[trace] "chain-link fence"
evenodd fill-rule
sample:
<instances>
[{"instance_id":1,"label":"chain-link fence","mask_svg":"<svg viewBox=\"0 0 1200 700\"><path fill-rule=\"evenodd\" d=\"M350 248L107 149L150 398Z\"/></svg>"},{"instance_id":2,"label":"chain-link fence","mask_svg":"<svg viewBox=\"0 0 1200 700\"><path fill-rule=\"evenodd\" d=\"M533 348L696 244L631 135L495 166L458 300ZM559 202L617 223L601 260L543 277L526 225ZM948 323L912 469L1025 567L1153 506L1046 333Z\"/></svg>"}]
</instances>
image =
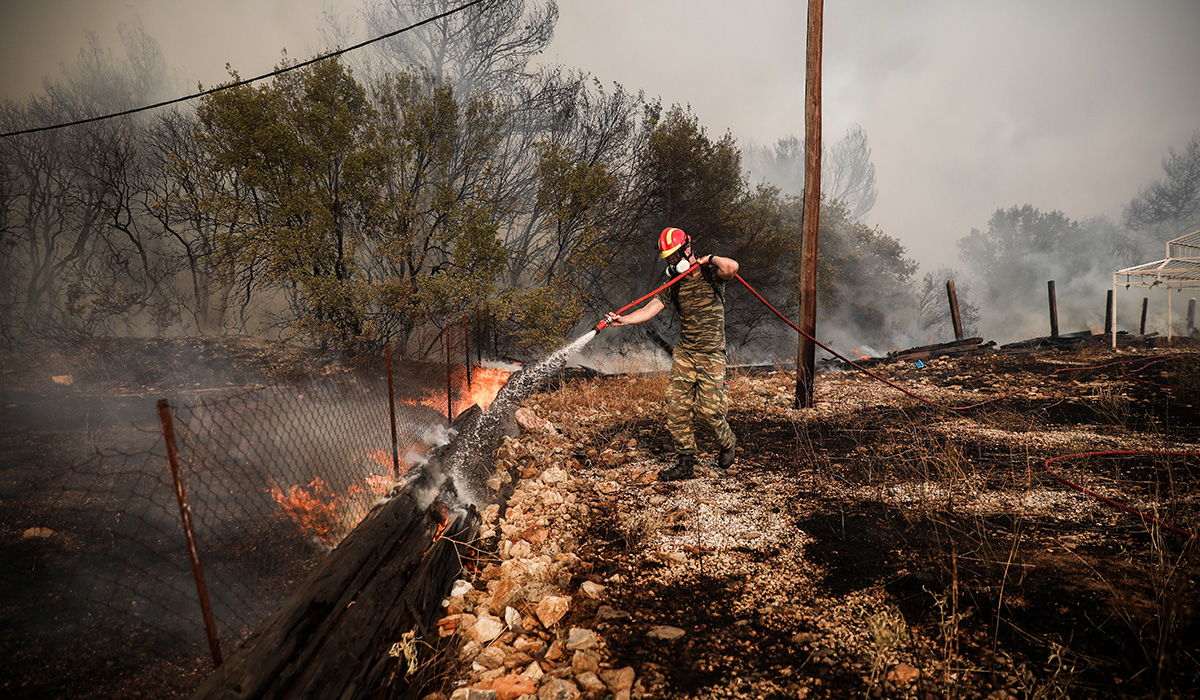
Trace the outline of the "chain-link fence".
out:
<instances>
[{"instance_id":1,"label":"chain-link fence","mask_svg":"<svg viewBox=\"0 0 1200 700\"><path fill-rule=\"evenodd\" d=\"M389 364L383 357L299 380L220 390L198 389L155 402L143 395L125 402L117 421L134 417L120 435L121 449L104 449L59 474L27 471L21 479L3 484L6 550L11 554L0 570L0 612L7 621L0 645L16 663L0 682L0 693L18 697L60 695L105 697L138 695L153 687L156 698L188 693L212 667L212 649L229 653L277 607L389 489L399 475L446 435L446 405L461 411L470 401L464 365L427 366L421 375L398 370L389 388ZM89 443L114 436L88 435ZM183 525L191 521L191 544ZM171 451L178 478L173 480Z\"/></svg>"}]
</instances>

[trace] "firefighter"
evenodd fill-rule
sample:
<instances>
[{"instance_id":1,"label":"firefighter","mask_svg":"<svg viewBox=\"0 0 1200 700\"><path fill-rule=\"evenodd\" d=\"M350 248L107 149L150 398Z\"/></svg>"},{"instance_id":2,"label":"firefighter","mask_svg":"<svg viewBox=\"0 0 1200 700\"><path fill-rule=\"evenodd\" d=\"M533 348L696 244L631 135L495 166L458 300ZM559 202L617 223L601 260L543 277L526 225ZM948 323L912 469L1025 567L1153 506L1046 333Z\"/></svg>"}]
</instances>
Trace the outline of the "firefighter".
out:
<instances>
[{"instance_id":1,"label":"firefighter","mask_svg":"<svg viewBox=\"0 0 1200 700\"><path fill-rule=\"evenodd\" d=\"M653 318L665 307L674 307L681 320L680 338L673 351L673 362L665 397L667 406L667 426L673 440L676 459L674 466L660 471L658 477L662 482L693 478L696 461L695 422L714 436L720 448L717 465L722 472L732 466L736 457L736 439L726 419L727 403L724 294L727 281L734 278L739 268L738 262L730 258L711 255L695 258L691 237L679 228L668 227L661 232L658 242L661 258L667 261L669 275L681 274L696 265L701 269L663 290L641 307L625 315L611 313L604 317L609 326L637 325Z\"/></svg>"}]
</instances>

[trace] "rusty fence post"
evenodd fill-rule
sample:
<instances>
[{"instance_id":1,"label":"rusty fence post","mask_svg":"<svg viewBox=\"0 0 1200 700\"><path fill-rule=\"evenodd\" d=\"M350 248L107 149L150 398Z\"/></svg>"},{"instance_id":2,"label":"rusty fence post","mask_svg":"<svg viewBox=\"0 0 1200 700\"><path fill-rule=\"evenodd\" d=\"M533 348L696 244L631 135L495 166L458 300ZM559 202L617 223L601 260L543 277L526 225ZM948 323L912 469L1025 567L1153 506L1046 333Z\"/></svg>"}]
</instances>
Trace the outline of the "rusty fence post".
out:
<instances>
[{"instance_id":1,"label":"rusty fence post","mask_svg":"<svg viewBox=\"0 0 1200 700\"><path fill-rule=\"evenodd\" d=\"M1047 282L1050 320L1050 336L1056 338L1059 336L1059 324L1055 283L1054 279Z\"/></svg>"},{"instance_id":2,"label":"rusty fence post","mask_svg":"<svg viewBox=\"0 0 1200 700\"><path fill-rule=\"evenodd\" d=\"M452 323L448 322L445 327L444 336L444 342L446 353L446 383L447 405L447 415L448 421L453 422L453 406L451 372L451 349L450 344Z\"/></svg>"},{"instance_id":3,"label":"rusty fence post","mask_svg":"<svg viewBox=\"0 0 1200 700\"><path fill-rule=\"evenodd\" d=\"M396 414L396 408L394 394L393 363L392 358L392 347L390 342L385 345L387 380L391 437L393 478L399 478L400 472L399 465Z\"/></svg>"},{"instance_id":4,"label":"rusty fence post","mask_svg":"<svg viewBox=\"0 0 1200 700\"><path fill-rule=\"evenodd\" d=\"M464 315L462 321L464 336L465 349L464 354L467 386L469 390L472 382L471 373L471 342L469 320L467 315Z\"/></svg>"},{"instance_id":5,"label":"rusty fence post","mask_svg":"<svg viewBox=\"0 0 1200 700\"><path fill-rule=\"evenodd\" d=\"M194 527L179 464L179 457L169 402L165 399L159 399L158 406L167 453L183 526L188 553L196 586L209 647L215 669L221 665L222 659L216 627L208 592L195 538Z\"/></svg>"},{"instance_id":6,"label":"rusty fence post","mask_svg":"<svg viewBox=\"0 0 1200 700\"><path fill-rule=\"evenodd\" d=\"M1139 327L1139 335L1145 335L1146 331L1146 325L1148 306L1148 297L1144 297L1142 305L1140 326Z\"/></svg>"}]
</instances>

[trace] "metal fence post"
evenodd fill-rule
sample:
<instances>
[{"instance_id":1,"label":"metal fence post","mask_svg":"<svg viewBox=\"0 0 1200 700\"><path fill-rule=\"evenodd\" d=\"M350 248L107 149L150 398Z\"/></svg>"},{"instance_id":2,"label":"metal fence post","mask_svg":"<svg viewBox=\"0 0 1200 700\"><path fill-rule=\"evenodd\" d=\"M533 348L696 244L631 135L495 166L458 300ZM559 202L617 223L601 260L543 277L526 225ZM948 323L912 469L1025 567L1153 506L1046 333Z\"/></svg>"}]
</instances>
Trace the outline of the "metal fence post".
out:
<instances>
[{"instance_id":1,"label":"metal fence post","mask_svg":"<svg viewBox=\"0 0 1200 700\"><path fill-rule=\"evenodd\" d=\"M467 386L469 390L472 386L471 367L471 343L470 330L468 316L464 315L462 321L464 333L465 350L464 354L465 360L465 366Z\"/></svg>"},{"instance_id":2,"label":"metal fence post","mask_svg":"<svg viewBox=\"0 0 1200 700\"><path fill-rule=\"evenodd\" d=\"M196 542L190 507L188 503L179 465L179 459L170 406L166 399L159 399L158 406L167 453L185 535L189 557L196 586L211 655L215 667L221 666L222 658L215 622Z\"/></svg>"},{"instance_id":3,"label":"metal fence post","mask_svg":"<svg viewBox=\"0 0 1200 700\"><path fill-rule=\"evenodd\" d=\"M445 325L444 341L446 352L446 382L447 404L447 417L449 422L453 422L453 405L451 371L451 352L450 341L451 337L450 332L453 324L449 322Z\"/></svg>"},{"instance_id":4,"label":"metal fence post","mask_svg":"<svg viewBox=\"0 0 1200 700\"><path fill-rule=\"evenodd\" d=\"M398 479L400 475L398 453L398 443L394 392L392 350L390 342L385 345L388 393L392 451L393 477Z\"/></svg>"}]
</instances>

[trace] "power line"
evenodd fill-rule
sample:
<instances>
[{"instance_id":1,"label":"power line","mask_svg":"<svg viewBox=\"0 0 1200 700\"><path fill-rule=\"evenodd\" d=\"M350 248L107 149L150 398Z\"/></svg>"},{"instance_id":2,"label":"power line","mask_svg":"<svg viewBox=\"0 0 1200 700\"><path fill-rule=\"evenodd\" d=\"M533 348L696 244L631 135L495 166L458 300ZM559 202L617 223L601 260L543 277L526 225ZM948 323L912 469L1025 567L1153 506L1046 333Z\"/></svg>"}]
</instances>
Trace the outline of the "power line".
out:
<instances>
[{"instance_id":1,"label":"power line","mask_svg":"<svg viewBox=\"0 0 1200 700\"><path fill-rule=\"evenodd\" d=\"M426 19L411 25L336 51L320 55L311 59L258 76L223 85L182 97L113 113L57 124L1 133L0 138L29 134L86 124L155 109L195 99L229 89L249 84L314 64L320 61L339 56L372 44L453 15L489 0L474 0L454 9Z\"/></svg>"}]
</instances>

